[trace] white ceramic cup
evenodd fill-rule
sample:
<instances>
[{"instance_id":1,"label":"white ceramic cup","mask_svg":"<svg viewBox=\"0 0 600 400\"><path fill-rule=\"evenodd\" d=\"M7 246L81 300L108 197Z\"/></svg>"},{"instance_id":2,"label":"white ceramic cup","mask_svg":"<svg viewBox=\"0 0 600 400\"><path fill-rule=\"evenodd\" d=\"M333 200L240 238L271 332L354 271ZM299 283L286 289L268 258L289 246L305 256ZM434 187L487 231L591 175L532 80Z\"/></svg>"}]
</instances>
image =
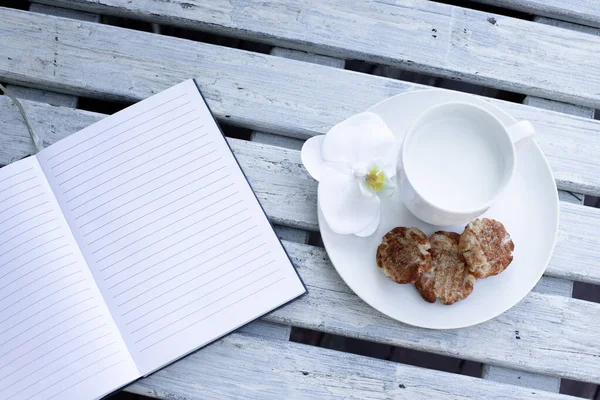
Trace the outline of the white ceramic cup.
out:
<instances>
[{"instance_id":1,"label":"white ceramic cup","mask_svg":"<svg viewBox=\"0 0 600 400\"><path fill-rule=\"evenodd\" d=\"M522 146L526 145L535 132L530 122L522 121L506 128L493 114L478 106L464 102L450 102L434 106L420 115L410 127L404 139L398 159L398 174L400 195L407 208L418 218L432 225L447 226L465 224L486 212L512 179L516 166L516 151Z\"/></svg>"}]
</instances>

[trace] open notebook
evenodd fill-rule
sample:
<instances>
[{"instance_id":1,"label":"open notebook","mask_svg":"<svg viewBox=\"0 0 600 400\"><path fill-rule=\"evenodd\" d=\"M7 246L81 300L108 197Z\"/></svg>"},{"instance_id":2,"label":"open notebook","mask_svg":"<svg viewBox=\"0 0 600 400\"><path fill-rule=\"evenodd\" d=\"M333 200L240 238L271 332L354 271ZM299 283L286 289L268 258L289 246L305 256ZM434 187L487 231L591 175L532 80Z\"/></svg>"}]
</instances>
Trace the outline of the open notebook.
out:
<instances>
[{"instance_id":1,"label":"open notebook","mask_svg":"<svg viewBox=\"0 0 600 400\"><path fill-rule=\"evenodd\" d=\"M306 291L269 223L194 82L189 80L113 115L53 145L38 154L0 169L0 399L96 399L160 368L301 295Z\"/></svg>"}]
</instances>

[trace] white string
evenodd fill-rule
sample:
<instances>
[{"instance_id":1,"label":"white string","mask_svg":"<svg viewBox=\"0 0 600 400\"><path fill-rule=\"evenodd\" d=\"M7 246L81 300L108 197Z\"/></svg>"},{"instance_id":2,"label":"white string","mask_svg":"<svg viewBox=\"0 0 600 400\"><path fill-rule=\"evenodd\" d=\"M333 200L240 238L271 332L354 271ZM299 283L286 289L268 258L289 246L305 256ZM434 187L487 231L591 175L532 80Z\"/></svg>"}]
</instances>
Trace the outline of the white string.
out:
<instances>
[{"instance_id":1,"label":"white string","mask_svg":"<svg viewBox=\"0 0 600 400\"><path fill-rule=\"evenodd\" d=\"M35 132L31 124L23 107L17 98L7 91L5 87L0 83L0 91L1 91L12 100L19 110L24 120L27 127L32 140L38 152L44 149L44 145L39 137Z\"/></svg>"}]
</instances>

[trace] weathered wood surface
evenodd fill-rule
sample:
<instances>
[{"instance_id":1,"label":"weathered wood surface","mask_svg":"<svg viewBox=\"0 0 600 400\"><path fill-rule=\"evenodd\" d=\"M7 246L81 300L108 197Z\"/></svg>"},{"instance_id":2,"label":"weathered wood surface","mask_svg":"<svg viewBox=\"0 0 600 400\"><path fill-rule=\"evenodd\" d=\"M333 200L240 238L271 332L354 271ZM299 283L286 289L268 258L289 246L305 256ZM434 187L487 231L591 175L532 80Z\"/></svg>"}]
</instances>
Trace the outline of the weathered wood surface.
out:
<instances>
[{"instance_id":1,"label":"weathered wood surface","mask_svg":"<svg viewBox=\"0 0 600 400\"><path fill-rule=\"evenodd\" d=\"M77 107L78 99L76 96L52 92L39 89L34 89L16 85L7 85L7 89L11 94L20 99L25 99L40 102L47 103L54 106L60 106L73 108Z\"/></svg>"},{"instance_id":2,"label":"weathered wood surface","mask_svg":"<svg viewBox=\"0 0 600 400\"><path fill-rule=\"evenodd\" d=\"M0 78L6 82L44 88L61 92L113 100L137 101L190 77L195 77L215 115L220 119L255 130L304 138L327 131L332 125L392 95L423 88L419 85L286 59L154 34L0 8L0 36L6 38L0 58ZM600 194L600 122L499 100L486 99L508 111L517 118L531 120L540 132L537 139L549 160L560 188L586 194Z\"/></svg>"},{"instance_id":3,"label":"weathered wood surface","mask_svg":"<svg viewBox=\"0 0 600 400\"><path fill-rule=\"evenodd\" d=\"M288 49L275 47L271 50L270 54L274 56L292 59L337 68L344 68L345 61L340 59L324 56ZM266 144L293 149L300 150L304 142L303 140L279 135L277 134L253 131L250 138L253 141Z\"/></svg>"},{"instance_id":4,"label":"weathered wood surface","mask_svg":"<svg viewBox=\"0 0 600 400\"><path fill-rule=\"evenodd\" d=\"M65 8L57 7L49 5L39 4L34 3L30 5L30 11L48 15L51 15L79 20L93 22L100 22L100 15L79 11L74 10Z\"/></svg>"},{"instance_id":5,"label":"weathered wood surface","mask_svg":"<svg viewBox=\"0 0 600 400\"><path fill-rule=\"evenodd\" d=\"M260 320L256 320L248 324L237 330L238 333L250 334L266 338L280 340L289 340L290 335L291 331L291 327L287 325L283 325L275 323L268 322Z\"/></svg>"},{"instance_id":6,"label":"weathered wood surface","mask_svg":"<svg viewBox=\"0 0 600 400\"><path fill-rule=\"evenodd\" d=\"M229 139L238 159L272 222L289 227L317 231L316 204L317 183L310 177L301 164L299 151L233 139ZM600 266L598 262L600 247L600 210L567 203L560 202L561 216L557 246L547 271L547 275L574 280L600 284ZM22 101L35 129L48 145L101 119L105 115L79 110L75 110L28 101ZM34 150L26 128L18 111L7 98L0 97L0 165L7 164L31 154Z\"/></svg>"},{"instance_id":7,"label":"weathered wood surface","mask_svg":"<svg viewBox=\"0 0 600 400\"><path fill-rule=\"evenodd\" d=\"M403 325L383 316L365 304L346 287L329 262L324 249L290 242L283 242L309 289L309 294L265 317L267 321L308 328L336 334L431 352L584 381L600 382L600 343L597 339L597 333L600 329L600 305L556 296L532 293L512 309L491 321L472 328L448 331L430 331ZM308 225L316 230L316 185L301 167L298 151L230 139L232 147L259 199L272 220L287 226ZM592 208L563 203L560 240L553 261L552 273L559 276L574 275L596 282L600 282L600 270L597 264L599 246L597 232L600 225L600 211ZM49 133L51 140L55 141L101 118L100 114L23 101L39 133ZM22 156L32 148L27 132L16 109L0 96L0 164L11 160L7 155ZM515 331L520 331L522 339L515 339ZM582 240L576 235L585 235Z\"/></svg>"},{"instance_id":8,"label":"weathered wood surface","mask_svg":"<svg viewBox=\"0 0 600 400\"><path fill-rule=\"evenodd\" d=\"M197 399L363 399L402 399L419 400L442 399L519 399L523 400L544 399L571 399L571 397L496 383L475 378L437 371L290 342L269 340L242 334L231 334L223 339L127 387L126 391L156 398L188 400Z\"/></svg>"},{"instance_id":9,"label":"weathered wood surface","mask_svg":"<svg viewBox=\"0 0 600 400\"><path fill-rule=\"evenodd\" d=\"M600 3L596 0L470 0L477 2L516 10L536 15L550 17L559 20L569 21L578 24L591 26L600 28Z\"/></svg>"},{"instance_id":10,"label":"weathered wood surface","mask_svg":"<svg viewBox=\"0 0 600 400\"><path fill-rule=\"evenodd\" d=\"M561 382L560 378L507 368L487 364L483 366L482 374L482 378L498 382L558 393L560 389ZM540 293L567 297L571 297L573 289L573 281L544 276L538 283L533 290Z\"/></svg>"},{"instance_id":11,"label":"weathered wood surface","mask_svg":"<svg viewBox=\"0 0 600 400\"><path fill-rule=\"evenodd\" d=\"M176 25L265 42L273 45L349 59L356 59L402 67L406 69L469 82L491 87L589 106L600 106L600 73L597 68L600 63L600 38L565 30L559 30L529 21L423 0L324 1L300 0L292 2L285 0L256 1L252 2L219 0L179 0L167 1L145 0L45 0L44 2L103 13L124 15L156 22ZM577 66L577 76L573 75L573 66ZM577 77L584 75L586 82Z\"/></svg>"}]
</instances>

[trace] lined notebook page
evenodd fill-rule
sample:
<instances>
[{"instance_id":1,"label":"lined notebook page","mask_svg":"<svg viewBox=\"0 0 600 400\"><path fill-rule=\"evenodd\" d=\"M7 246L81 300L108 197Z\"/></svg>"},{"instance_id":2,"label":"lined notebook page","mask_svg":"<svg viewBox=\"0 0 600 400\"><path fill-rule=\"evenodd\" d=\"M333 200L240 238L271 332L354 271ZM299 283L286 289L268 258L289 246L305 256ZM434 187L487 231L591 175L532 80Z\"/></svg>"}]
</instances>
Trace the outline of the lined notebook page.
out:
<instances>
[{"instance_id":1,"label":"lined notebook page","mask_svg":"<svg viewBox=\"0 0 600 400\"><path fill-rule=\"evenodd\" d=\"M206 106L194 83L190 80L135 105L80 132L40 153L40 161L112 313L141 372L145 374L174 360L300 295L304 289Z\"/></svg>"},{"instance_id":2,"label":"lined notebook page","mask_svg":"<svg viewBox=\"0 0 600 400\"><path fill-rule=\"evenodd\" d=\"M36 158L31 157L0 169L0 399L32 399L79 398L83 392L86 398L98 398L135 379L139 373L115 325L51 191Z\"/></svg>"}]
</instances>

